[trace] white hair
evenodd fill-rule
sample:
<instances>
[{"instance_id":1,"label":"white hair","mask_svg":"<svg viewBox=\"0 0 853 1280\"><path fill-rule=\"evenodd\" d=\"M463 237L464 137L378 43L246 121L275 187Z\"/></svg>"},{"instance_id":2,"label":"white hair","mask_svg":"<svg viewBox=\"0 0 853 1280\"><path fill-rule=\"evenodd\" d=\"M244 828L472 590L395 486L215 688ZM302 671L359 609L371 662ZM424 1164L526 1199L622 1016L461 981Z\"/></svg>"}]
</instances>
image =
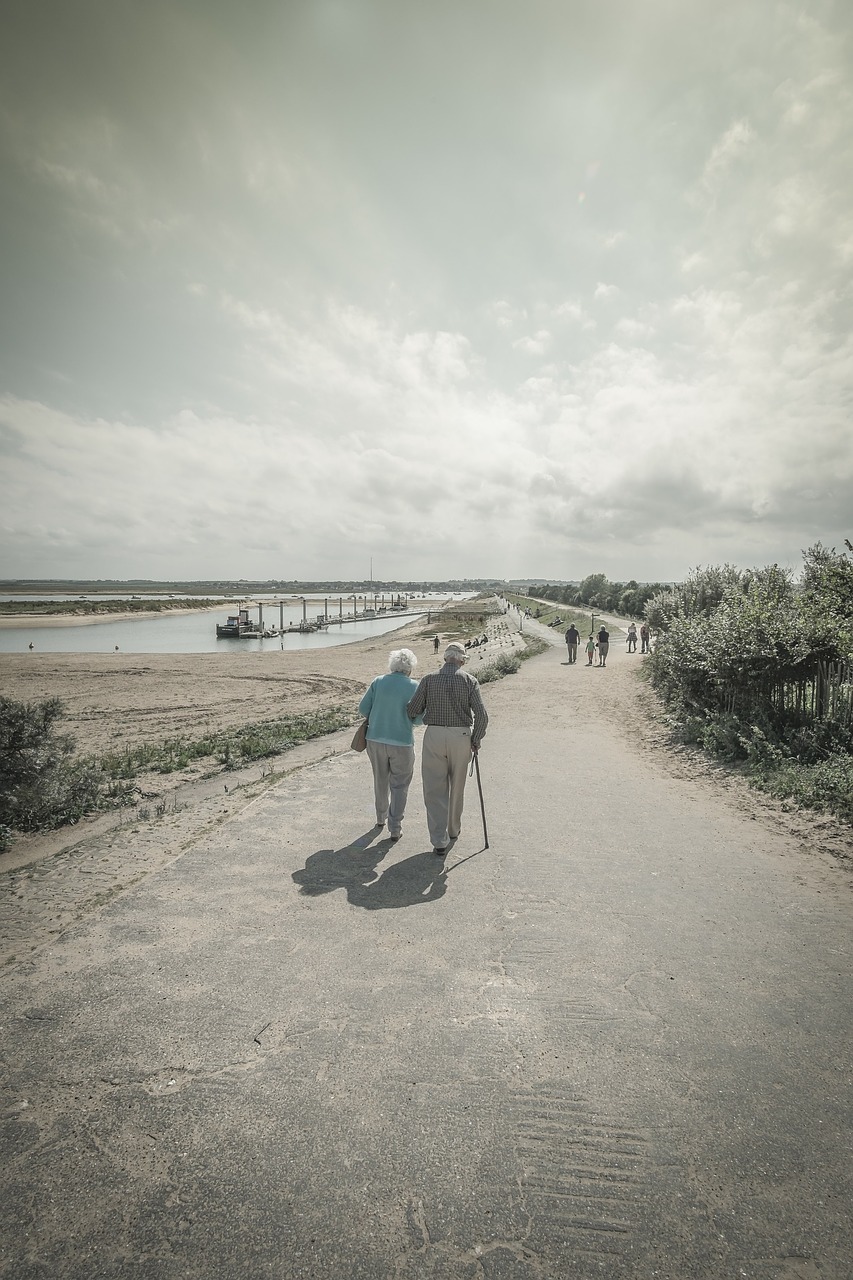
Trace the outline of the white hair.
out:
<instances>
[{"instance_id":1,"label":"white hair","mask_svg":"<svg viewBox=\"0 0 853 1280\"><path fill-rule=\"evenodd\" d=\"M467 661L467 654L465 650L461 645L454 642L449 644L444 654L444 658L445 662L451 662L461 666Z\"/></svg>"},{"instance_id":2,"label":"white hair","mask_svg":"<svg viewBox=\"0 0 853 1280\"><path fill-rule=\"evenodd\" d=\"M409 675L418 662L417 656L412 650L405 648L403 649L391 651L388 664L389 672L401 672L404 674Z\"/></svg>"}]
</instances>

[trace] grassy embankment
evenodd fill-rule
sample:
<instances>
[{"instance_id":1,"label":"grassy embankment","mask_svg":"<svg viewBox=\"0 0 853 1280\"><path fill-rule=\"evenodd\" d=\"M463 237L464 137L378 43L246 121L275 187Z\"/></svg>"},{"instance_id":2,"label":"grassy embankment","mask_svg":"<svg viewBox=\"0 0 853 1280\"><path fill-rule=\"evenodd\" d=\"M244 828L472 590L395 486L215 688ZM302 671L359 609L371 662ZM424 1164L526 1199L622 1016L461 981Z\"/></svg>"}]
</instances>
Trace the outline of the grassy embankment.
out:
<instances>
[{"instance_id":1,"label":"grassy embankment","mask_svg":"<svg viewBox=\"0 0 853 1280\"><path fill-rule=\"evenodd\" d=\"M506 592L506 599L523 610L530 609L535 620L545 626L552 626L557 618L561 619L563 631L573 622L583 637L589 634L591 625L591 612L563 605L554 605L548 602L544 602L532 597Z\"/></svg>"}]
</instances>

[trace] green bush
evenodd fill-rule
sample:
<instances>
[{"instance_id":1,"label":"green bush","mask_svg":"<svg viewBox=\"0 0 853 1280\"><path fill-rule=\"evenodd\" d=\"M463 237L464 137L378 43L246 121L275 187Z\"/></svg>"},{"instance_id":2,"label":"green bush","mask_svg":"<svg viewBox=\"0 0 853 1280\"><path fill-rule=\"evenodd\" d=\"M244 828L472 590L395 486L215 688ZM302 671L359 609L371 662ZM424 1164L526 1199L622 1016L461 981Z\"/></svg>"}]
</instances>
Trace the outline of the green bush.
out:
<instances>
[{"instance_id":1,"label":"green bush","mask_svg":"<svg viewBox=\"0 0 853 1280\"><path fill-rule=\"evenodd\" d=\"M845 753L836 753L818 764L805 765L791 758L781 758L769 764L760 764L748 771L751 781L759 788L779 798L792 800L800 806L831 812L849 823L853 823L853 757Z\"/></svg>"},{"instance_id":2,"label":"green bush","mask_svg":"<svg viewBox=\"0 0 853 1280\"><path fill-rule=\"evenodd\" d=\"M30 703L22 703L0 696L0 825L16 830L29 831L56 827L75 820L98 807L103 779L101 770L90 762L72 758L74 743L72 736L58 732L57 724L63 715L63 703L56 698Z\"/></svg>"},{"instance_id":3,"label":"green bush","mask_svg":"<svg viewBox=\"0 0 853 1280\"><path fill-rule=\"evenodd\" d=\"M480 684L489 683L500 679L509 674L513 674L519 670L521 663L521 658L520 654L500 654L491 662L476 672L476 678Z\"/></svg>"}]
</instances>

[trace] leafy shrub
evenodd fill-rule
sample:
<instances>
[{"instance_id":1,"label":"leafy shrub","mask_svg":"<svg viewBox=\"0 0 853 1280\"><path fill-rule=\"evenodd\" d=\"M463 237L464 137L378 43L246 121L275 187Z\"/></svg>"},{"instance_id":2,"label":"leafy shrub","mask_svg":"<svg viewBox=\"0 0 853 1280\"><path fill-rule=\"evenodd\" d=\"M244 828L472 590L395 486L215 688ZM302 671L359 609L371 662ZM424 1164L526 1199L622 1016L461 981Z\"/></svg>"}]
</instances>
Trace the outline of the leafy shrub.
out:
<instances>
[{"instance_id":1,"label":"leafy shrub","mask_svg":"<svg viewBox=\"0 0 853 1280\"><path fill-rule=\"evenodd\" d=\"M479 684L489 683L500 679L509 674L513 674L519 670L521 663L521 655L514 654L500 654L492 661L475 672Z\"/></svg>"},{"instance_id":2,"label":"leafy shrub","mask_svg":"<svg viewBox=\"0 0 853 1280\"><path fill-rule=\"evenodd\" d=\"M823 808L853 820L853 724L850 719L850 676L837 685L831 707L819 694L828 663L841 673L853 658L853 547L848 541L846 555L816 545L804 553L804 572L799 585L777 565L741 572L729 565L694 571L683 585L658 594L646 606L647 618L658 632L657 645L647 664L647 673L680 725L681 736L724 759L741 763L749 777L764 789L808 807Z\"/></svg>"},{"instance_id":3,"label":"leafy shrub","mask_svg":"<svg viewBox=\"0 0 853 1280\"><path fill-rule=\"evenodd\" d=\"M70 735L58 732L57 725L63 714L63 703L56 698L30 703L22 703L0 696L0 824L13 829L28 831L56 827L78 818L98 807L103 775L98 767L87 761L72 758L74 742Z\"/></svg>"},{"instance_id":4,"label":"leafy shrub","mask_svg":"<svg viewBox=\"0 0 853 1280\"><path fill-rule=\"evenodd\" d=\"M818 764L807 765L790 758L781 758L771 766L760 765L750 770L750 780L759 788L782 799L789 798L801 806L831 812L849 823L853 823L853 757L845 753L835 753Z\"/></svg>"}]
</instances>

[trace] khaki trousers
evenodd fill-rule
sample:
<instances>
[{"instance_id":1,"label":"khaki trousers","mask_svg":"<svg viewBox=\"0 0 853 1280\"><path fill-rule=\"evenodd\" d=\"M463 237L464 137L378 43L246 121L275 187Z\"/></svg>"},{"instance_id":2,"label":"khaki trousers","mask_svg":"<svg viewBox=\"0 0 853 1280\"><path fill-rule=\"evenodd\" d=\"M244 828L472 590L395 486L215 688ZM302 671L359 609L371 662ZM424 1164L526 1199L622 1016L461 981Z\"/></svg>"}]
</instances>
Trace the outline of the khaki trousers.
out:
<instances>
[{"instance_id":1,"label":"khaki trousers","mask_svg":"<svg viewBox=\"0 0 853 1280\"><path fill-rule=\"evenodd\" d=\"M406 808L408 791L414 770L414 748L381 742L367 739L367 753L372 765L374 784L374 794L377 823L382 824L387 820L390 834L399 835Z\"/></svg>"},{"instance_id":2,"label":"khaki trousers","mask_svg":"<svg viewBox=\"0 0 853 1280\"><path fill-rule=\"evenodd\" d=\"M422 782L430 838L435 848L443 848L459 835L464 801L464 791L467 773L471 760L471 733L469 728L428 725L424 736L422 754Z\"/></svg>"}]
</instances>

